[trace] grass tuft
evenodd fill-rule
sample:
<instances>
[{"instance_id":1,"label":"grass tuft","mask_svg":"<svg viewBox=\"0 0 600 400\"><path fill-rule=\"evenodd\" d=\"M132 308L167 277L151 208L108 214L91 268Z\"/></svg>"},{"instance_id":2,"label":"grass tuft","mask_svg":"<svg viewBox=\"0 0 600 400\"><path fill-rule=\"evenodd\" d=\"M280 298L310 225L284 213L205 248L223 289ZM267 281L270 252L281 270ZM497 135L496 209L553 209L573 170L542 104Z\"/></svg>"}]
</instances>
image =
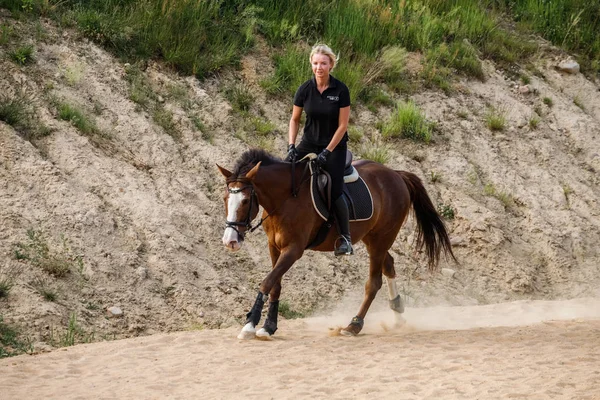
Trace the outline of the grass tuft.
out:
<instances>
[{"instance_id":1,"label":"grass tuft","mask_svg":"<svg viewBox=\"0 0 600 400\"><path fill-rule=\"evenodd\" d=\"M303 318L305 315L299 311L293 310L288 302L282 299L279 303L279 307L278 311L280 315L287 319L294 319Z\"/></svg>"},{"instance_id":2,"label":"grass tuft","mask_svg":"<svg viewBox=\"0 0 600 400\"><path fill-rule=\"evenodd\" d=\"M455 210L451 205L447 205L447 204L442 203L438 205L438 210L439 214L447 220L453 220L455 217Z\"/></svg>"},{"instance_id":3,"label":"grass tuft","mask_svg":"<svg viewBox=\"0 0 600 400\"><path fill-rule=\"evenodd\" d=\"M429 143L432 137L433 124L427 121L420 109L416 106L414 102L410 101L397 104L395 112L387 122L382 126L382 134L384 138L394 138L401 137Z\"/></svg>"},{"instance_id":4,"label":"grass tuft","mask_svg":"<svg viewBox=\"0 0 600 400\"><path fill-rule=\"evenodd\" d=\"M32 63L34 60L34 49L32 45L22 46L17 48L13 50L8 53L11 60L18 64L23 66Z\"/></svg>"},{"instance_id":5,"label":"grass tuft","mask_svg":"<svg viewBox=\"0 0 600 400\"><path fill-rule=\"evenodd\" d=\"M544 97L543 99L543 103L549 107L552 107L554 103L553 102L552 98L548 97Z\"/></svg>"},{"instance_id":6,"label":"grass tuft","mask_svg":"<svg viewBox=\"0 0 600 400\"><path fill-rule=\"evenodd\" d=\"M389 147L383 143L383 145L377 142L371 142L369 141L361 146L357 154L363 159L371 160L382 164L386 164L390 160L391 156Z\"/></svg>"},{"instance_id":7,"label":"grass tuft","mask_svg":"<svg viewBox=\"0 0 600 400\"><path fill-rule=\"evenodd\" d=\"M84 135L93 135L100 134L100 132L95 123L95 122L86 115L83 110L76 106L71 104L60 102L58 105L58 115L60 119L70 122L74 126Z\"/></svg>"},{"instance_id":8,"label":"grass tuft","mask_svg":"<svg viewBox=\"0 0 600 400\"><path fill-rule=\"evenodd\" d=\"M504 112L500 110L494 108L490 108L487 113L485 117L485 121L488 128L493 131L503 131L506 127L506 117Z\"/></svg>"},{"instance_id":9,"label":"grass tuft","mask_svg":"<svg viewBox=\"0 0 600 400\"><path fill-rule=\"evenodd\" d=\"M5 323L1 314L0 317L0 359L2 358L14 356L25 353L29 353L33 351L32 341L28 338L22 339L19 331Z\"/></svg>"},{"instance_id":10,"label":"grass tuft","mask_svg":"<svg viewBox=\"0 0 600 400\"><path fill-rule=\"evenodd\" d=\"M225 89L224 94L226 98L230 103L235 111L242 112L246 112L250 110L250 108L254 102L254 97L251 92L250 89L243 84L235 84L230 86Z\"/></svg>"},{"instance_id":11,"label":"grass tuft","mask_svg":"<svg viewBox=\"0 0 600 400\"><path fill-rule=\"evenodd\" d=\"M537 129L541 121L541 120L538 116L534 115L532 116L531 116L528 122L528 124L531 130L533 130Z\"/></svg>"}]
</instances>

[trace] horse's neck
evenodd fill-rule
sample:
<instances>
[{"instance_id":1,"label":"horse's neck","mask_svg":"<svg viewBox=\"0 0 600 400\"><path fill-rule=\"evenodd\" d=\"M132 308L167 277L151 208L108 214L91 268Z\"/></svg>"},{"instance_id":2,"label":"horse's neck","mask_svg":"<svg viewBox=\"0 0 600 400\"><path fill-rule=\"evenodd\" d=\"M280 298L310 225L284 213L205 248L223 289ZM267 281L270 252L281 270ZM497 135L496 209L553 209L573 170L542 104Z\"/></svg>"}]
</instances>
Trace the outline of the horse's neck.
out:
<instances>
[{"instance_id":1,"label":"horse's neck","mask_svg":"<svg viewBox=\"0 0 600 400\"><path fill-rule=\"evenodd\" d=\"M290 165L282 163L283 164L275 164L268 167L261 168L261 171L255 179L254 184L259 197L259 201L262 207L269 212L281 207L283 203L292 197L292 181ZM300 181L304 164L299 164L295 172L295 182L297 188L300 185Z\"/></svg>"}]
</instances>

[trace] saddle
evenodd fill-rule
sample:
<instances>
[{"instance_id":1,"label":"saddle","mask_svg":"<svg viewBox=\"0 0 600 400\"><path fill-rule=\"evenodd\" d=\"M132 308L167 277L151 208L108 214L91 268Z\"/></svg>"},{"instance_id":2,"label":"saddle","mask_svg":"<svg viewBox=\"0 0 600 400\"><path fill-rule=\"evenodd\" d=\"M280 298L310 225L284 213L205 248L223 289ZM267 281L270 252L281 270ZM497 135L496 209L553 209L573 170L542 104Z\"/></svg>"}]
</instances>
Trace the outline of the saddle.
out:
<instances>
[{"instance_id":1,"label":"saddle","mask_svg":"<svg viewBox=\"0 0 600 400\"><path fill-rule=\"evenodd\" d=\"M349 208L350 221L362 221L370 219L373 214L373 203L370 191L363 179L359 176L358 172L352 165L352 153L347 150L344 174L343 196L344 195ZM311 181L310 188L313 205L320 217L326 221L330 219L331 213L331 179L329 174L323 170L317 171L318 168L313 161L317 156L312 153L306 156L310 159L309 166L311 173Z\"/></svg>"}]
</instances>

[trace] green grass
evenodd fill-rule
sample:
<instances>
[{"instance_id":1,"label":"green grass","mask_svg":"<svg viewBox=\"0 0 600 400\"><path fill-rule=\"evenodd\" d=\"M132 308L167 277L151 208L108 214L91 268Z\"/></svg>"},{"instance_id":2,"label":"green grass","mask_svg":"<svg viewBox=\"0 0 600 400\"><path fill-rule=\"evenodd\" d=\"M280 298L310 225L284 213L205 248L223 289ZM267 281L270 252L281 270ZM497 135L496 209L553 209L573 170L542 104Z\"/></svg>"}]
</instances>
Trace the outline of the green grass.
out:
<instances>
[{"instance_id":1,"label":"green grass","mask_svg":"<svg viewBox=\"0 0 600 400\"><path fill-rule=\"evenodd\" d=\"M279 306L278 313L282 316L287 319L294 319L303 318L305 315L302 313L293 309L292 308L290 304L286 301L282 299L279 303Z\"/></svg>"},{"instance_id":2,"label":"green grass","mask_svg":"<svg viewBox=\"0 0 600 400\"><path fill-rule=\"evenodd\" d=\"M134 65L126 68L125 72L126 72L125 78L129 85L129 99L142 107L142 108L147 109L152 104L157 101L158 96L156 95L141 69L138 66Z\"/></svg>"},{"instance_id":3,"label":"green grass","mask_svg":"<svg viewBox=\"0 0 600 400\"><path fill-rule=\"evenodd\" d=\"M74 126L84 135L99 135L100 131L96 125L93 119L87 116L83 110L76 106L68 103L59 102L58 107L58 117L63 120L70 122Z\"/></svg>"},{"instance_id":4,"label":"green grass","mask_svg":"<svg viewBox=\"0 0 600 400\"><path fill-rule=\"evenodd\" d=\"M33 46L29 45L25 45L17 48L9 52L8 54L11 60L16 63L23 66L32 63L34 60L34 50Z\"/></svg>"},{"instance_id":5,"label":"green grass","mask_svg":"<svg viewBox=\"0 0 600 400\"><path fill-rule=\"evenodd\" d=\"M11 96L4 94L0 94L0 119L13 127L26 126L30 125L32 117L32 112L29 100L26 96L19 95Z\"/></svg>"},{"instance_id":6,"label":"green grass","mask_svg":"<svg viewBox=\"0 0 600 400\"><path fill-rule=\"evenodd\" d=\"M224 93L225 97L229 102L234 110L240 112L246 112L250 110L250 108L254 102L254 97L248 87L241 83L236 83L225 88Z\"/></svg>"},{"instance_id":7,"label":"green grass","mask_svg":"<svg viewBox=\"0 0 600 400\"><path fill-rule=\"evenodd\" d=\"M83 261L80 255L74 255L69 246L67 239L62 238L62 244L60 248L56 246L51 247L44 233L40 230L28 229L26 233L27 239L25 243L19 242L15 245L14 252L14 258L18 260L25 261L56 277L62 277L66 275L73 269L81 268Z\"/></svg>"},{"instance_id":8,"label":"green grass","mask_svg":"<svg viewBox=\"0 0 600 400\"><path fill-rule=\"evenodd\" d=\"M553 98L548 97L544 97L543 99L543 103L549 107L552 107L554 103L552 99Z\"/></svg>"},{"instance_id":9,"label":"green grass","mask_svg":"<svg viewBox=\"0 0 600 400\"><path fill-rule=\"evenodd\" d=\"M33 351L33 346L31 340L28 338L22 338L19 330L5 323L2 315L0 315L0 359L3 358L17 355Z\"/></svg>"},{"instance_id":10,"label":"green grass","mask_svg":"<svg viewBox=\"0 0 600 400\"><path fill-rule=\"evenodd\" d=\"M274 95L286 93L294 93L300 85L311 77L311 71L309 61L309 52L307 48L303 49L293 45L288 45L279 53L275 53L273 60L275 65L275 69L273 75L260 82L261 87L269 94Z\"/></svg>"},{"instance_id":11,"label":"green grass","mask_svg":"<svg viewBox=\"0 0 600 400\"><path fill-rule=\"evenodd\" d=\"M35 98L30 89L23 84L20 84L13 93L8 93L0 94L0 120L5 122L10 125L22 135L26 140L33 141L49 135L52 131L38 119L35 112Z\"/></svg>"},{"instance_id":12,"label":"green grass","mask_svg":"<svg viewBox=\"0 0 600 400\"><path fill-rule=\"evenodd\" d=\"M395 111L389 120L384 123L382 129L382 134L384 138L394 138L401 137L429 143L432 137L433 124L427 121L423 113L413 101L403 102L398 104Z\"/></svg>"},{"instance_id":13,"label":"green grass","mask_svg":"<svg viewBox=\"0 0 600 400\"><path fill-rule=\"evenodd\" d=\"M497 199L504 205L505 209L508 209L512 207L516 204L514 197L510 193L503 191L498 191L495 186L491 183L487 183L484 187L484 195L494 197Z\"/></svg>"},{"instance_id":14,"label":"green grass","mask_svg":"<svg viewBox=\"0 0 600 400\"><path fill-rule=\"evenodd\" d=\"M47 301L54 302L58 299L58 294L56 290L52 288L50 284L46 278L36 278L30 285Z\"/></svg>"},{"instance_id":15,"label":"green grass","mask_svg":"<svg viewBox=\"0 0 600 400\"><path fill-rule=\"evenodd\" d=\"M580 96L578 95L573 98L573 103L583 111L586 109Z\"/></svg>"},{"instance_id":16,"label":"green grass","mask_svg":"<svg viewBox=\"0 0 600 400\"><path fill-rule=\"evenodd\" d=\"M173 112L160 105L156 105L153 110L152 117L155 123L163 128L165 132L170 136L177 140L181 139L182 134L178 127L173 118Z\"/></svg>"},{"instance_id":17,"label":"green grass","mask_svg":"<svg viewBox=\"0 0 600 400\"><path fill-rule=\"evenodd\" d=\"M50 341L54 343L52 344L59 347L67 347L72 346L78 343L88 343L93 342L95 336L93 332L92 333L86 332L83 328L79 323L77 319L77 315L75 312L71 312L68 320L66 328L63 333L58 335L58 339L54 339L54 333Z\"/></svg>"},{"instance_id":18,"label":"green grass","mask_svg":"<svg viewBox=\"0 0 600 400\"><path fill-rule=\"evenodd\" d=\"M375 161L385 165L389 161L391 157L391 153L389 148L387 145L369 141L363 144L359 149L357 153L360 158Z\"/></svg>"},{"instance_id":19,"label":"green grass","mask_svg":"<svg viewBox=\"0 0 600 400\"><path fill-rule=\"evenodd\" d=\"M490 130L495 131L501 131L505 129L507 123L505 113L504 111L494 108L490 108L487 112L485 118L486 125Z\"/></svg>"},{"instance_id":20,"label":"green grass","mask_svg":"<svg viewBox=\"0 0 600 400\"><path fill-rule=\"evenodd\" d=\"M356 126L352 125L348 127L348 133L349 141L352 143L359 143L363 140L364 134L362 129Z\"/></svg>"},{"instance_id":21,"label":"green grass","mask_svg":"<svg viewBox=\"0 0 600 400\"><path fill-rule=\"evenodd\" d=\"M533 130L537 129L541 121L541 119L535 115L531 117L530 118L528 122L529 127Z\"/></svg>"},{"instance_id":22,"label":"green grass","mask_svg":"<svg viewBox=\"0 0 600 400\"><path fill-rule=\"evenodd\" d=\"M453 220L455 217L455 210L452 206L447 204L442 203L438 205L438 213L447 220Z\"/></svg>"},{"instance_id":23,"label":"green grass","mask_svg":"<svg viewBox=\"0 0 600 400\"><path fill-rule=\"evenodd\" d=\"M8 296L9 293L14 285L14 279L10 277L2 276L4 277L0 277L0 298L4 298Z\"/></svg>"},{"instance_id":24,"label":"green grass","mask_svg":"<svg viewBox=\"0 0 600 400\"><path fill-rule=\"evenodd\" d=\"M258 116L256 117L252 117L249 119L250 127L256 135L263 137L276 132L276 128L275 124L270 121Z\"/></svg>"}]
</instances>

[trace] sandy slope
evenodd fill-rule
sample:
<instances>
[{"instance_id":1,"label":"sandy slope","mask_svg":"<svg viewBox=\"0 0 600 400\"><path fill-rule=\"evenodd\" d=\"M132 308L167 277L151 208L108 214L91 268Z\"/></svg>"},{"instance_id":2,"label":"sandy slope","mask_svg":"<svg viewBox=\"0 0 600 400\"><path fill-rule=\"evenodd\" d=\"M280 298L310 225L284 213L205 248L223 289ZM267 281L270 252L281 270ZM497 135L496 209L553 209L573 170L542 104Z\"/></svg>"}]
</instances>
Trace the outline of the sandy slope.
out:
<instances>
[{"instance_id":1,"label":"sandy slope","mask_svg":"<svg viewBox=\"0 0 600 400\"><path fill-rule=\"evenodd\" d=\"M600 399L600 300L581 299L562 302L534 301L471 307L448 307L408 309L405 315L408 322L403 327L392 329L391 312L375 312L368 319L364 334L352 339L335 335L337 323L348 318L336 314L320 318L282 322L275 339L269 342L237 340L235 329L184 332L78 346L36 356L21 356L0 361L0 377L3 399L193 399L277 398L481 399Z\"/></svg>"}]
</instances>

